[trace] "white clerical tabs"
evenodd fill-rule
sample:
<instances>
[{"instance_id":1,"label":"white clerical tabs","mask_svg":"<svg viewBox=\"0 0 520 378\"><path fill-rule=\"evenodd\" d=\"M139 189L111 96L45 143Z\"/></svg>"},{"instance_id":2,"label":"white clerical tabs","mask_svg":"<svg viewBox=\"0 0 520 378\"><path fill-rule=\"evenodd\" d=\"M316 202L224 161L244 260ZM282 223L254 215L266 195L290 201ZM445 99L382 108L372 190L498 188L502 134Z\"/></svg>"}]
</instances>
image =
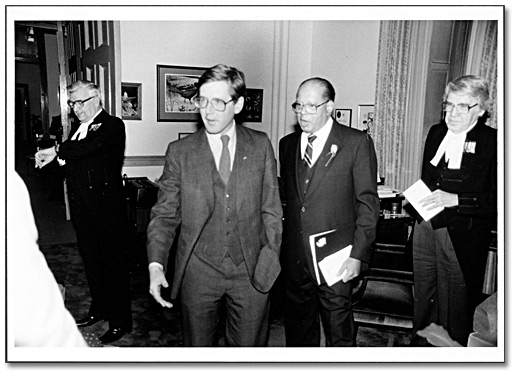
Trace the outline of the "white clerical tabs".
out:
<instances>
[{"instance_id":1,"label":"white clerical tabs","mask_svg":"<svg viewBox=\"0 0 520 378\"><path fill-rule=\"evenodd\" d=\"M345 246L344 235L334 230L330 230L324 232L312 235L309 238L315 273L317 278L318 284L325 282L330 286L336 283L346 275L346 270L339 272L339 270L342 265L350 255L351 245Z\"/></svg>"},{"instance_id":2,"label":"white clerical tabs","mask_svg":"<svg viewBox=\"0 0 520 378\"><path fill-rule=\"evenodd\" d=\"M425 221L429 220L439 213L444 210L444 207L438 207L429 211L428 208L430 206L424 206L418 202L433 193L431 191L421 179L417 181L402 193L405 197Z\"/></svg>"}]
</instances>

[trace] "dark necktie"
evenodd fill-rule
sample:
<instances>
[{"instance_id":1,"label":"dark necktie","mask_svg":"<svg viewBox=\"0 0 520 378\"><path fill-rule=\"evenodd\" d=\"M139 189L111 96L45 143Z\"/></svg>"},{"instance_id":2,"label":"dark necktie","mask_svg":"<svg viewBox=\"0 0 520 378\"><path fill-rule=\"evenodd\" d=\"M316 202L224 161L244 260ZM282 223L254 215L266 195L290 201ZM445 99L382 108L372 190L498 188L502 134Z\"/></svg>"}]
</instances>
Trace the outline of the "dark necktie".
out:
<instances>
[{"instance_id":1,"label":"dark necktie","mask_svg":"<svg viewBox=\"0 0 520 378\"><path fill-rule=\"evenodd\" d=\"M227 184L230 174L230 167L231 163L230 154L228 146L229 140L229 136L225 135L222 135L221 138L223 144L222 153L220 159L219 168L219 172L224 183Z\"/></svg>"},{"instance_id":2,"label":"dark necktie","mask_svg":"<svg viewBox=\"0 0 520 378\"><path fill-rule=\"evenodd\" d=\"M315 135L311 135L308 137L308 141L307 146L305 152L304 159L309 167L311 167L312 163L312 160L313 148L312 144L317 137Z\"/></svg>"}]
</instances>

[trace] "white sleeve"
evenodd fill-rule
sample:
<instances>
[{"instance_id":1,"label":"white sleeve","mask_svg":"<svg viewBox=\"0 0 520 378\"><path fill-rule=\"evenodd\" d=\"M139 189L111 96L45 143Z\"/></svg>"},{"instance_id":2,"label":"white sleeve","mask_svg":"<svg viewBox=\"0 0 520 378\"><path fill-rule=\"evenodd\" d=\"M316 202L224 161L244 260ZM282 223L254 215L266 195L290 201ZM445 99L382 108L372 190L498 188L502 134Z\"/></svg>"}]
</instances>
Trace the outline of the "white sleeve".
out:
<instances>
[{"instance_id":1,"label":"white sleeve","mask_svg":"<svg viewBox=\"0 0 520 378\"><path fill-rule=\"evenodd\" d=\"M24 181L14 172L8 176L8 191L7 255L9 270L8 284L12 287L10 306L14 306L14 311L10 311L9 323L14 323L14 346L47 347L86 347L87 345L72 316L66 308L58 285L37 243L38 235L30 202L30 198Z\"/></svg>"}]
</instances>

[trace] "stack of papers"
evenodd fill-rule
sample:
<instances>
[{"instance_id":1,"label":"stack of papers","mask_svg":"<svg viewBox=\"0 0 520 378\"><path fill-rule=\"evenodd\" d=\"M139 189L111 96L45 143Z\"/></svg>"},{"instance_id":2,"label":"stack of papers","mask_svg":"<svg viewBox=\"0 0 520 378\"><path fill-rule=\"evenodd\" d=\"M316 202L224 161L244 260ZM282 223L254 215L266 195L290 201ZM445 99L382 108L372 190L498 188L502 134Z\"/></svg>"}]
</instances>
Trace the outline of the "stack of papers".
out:
<instances>
[{"instance_id":1,"label":"stack of papers","mask_svg":"<svg viewBox=\"0 0 520 378\"><path fill-rule=\"evenodd\" d=\"M439 213L444 210L444 207L438 207L432 210L428 210L428 206L424 207L419 201L432 194L431 190L430 190L422 180L419 180L403 192L403 194L405 197L425 221L429 220Z\"/></svg>"},{"instance_id":2,"label":"stack of papers","mask_svg":"<svg viewBox=\"0 0 520 378\"><path fill-rule=\"evenodd\" d=\"M343 239L344 236L334 230L331 230L312 235L309 238L314 268L318 284L324 281L331 286L346 276L346 270L339 272L340 268L350 255L351 245L345 246Z\"/></svg>"},{"instance_id":3,"label":"stack of papers","mask_svg":"<svg viewBox=\"0 0 520 378\"><path fill-rule=\"evenodd\" d=\"M377 189L379 198L388 198L395 197L399 192L399 191L388 186L383 186L385 185L381 186L377 186L379 187Z\"/></svg>"}]
</instances>

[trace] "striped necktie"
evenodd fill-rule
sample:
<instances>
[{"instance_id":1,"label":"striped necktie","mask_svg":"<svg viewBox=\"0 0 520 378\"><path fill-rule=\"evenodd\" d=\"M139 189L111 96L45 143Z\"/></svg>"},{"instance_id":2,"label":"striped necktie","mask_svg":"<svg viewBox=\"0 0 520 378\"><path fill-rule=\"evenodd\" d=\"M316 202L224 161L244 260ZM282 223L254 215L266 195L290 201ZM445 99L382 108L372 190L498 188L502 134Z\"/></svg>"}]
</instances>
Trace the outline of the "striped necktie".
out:
<instances>
[{"instance_id":1,"label":"striped necktie","mask_svg":"<svg viewBox=\"0 0 520 378\"><path fill-rule=\"evenodd\" d=\"M311 135L308 137L308 141L307 146L305 152L304 159L309 167L313 166L312 165L312 156L313 148L312 144L317 137L315 135Z\"/></svg>"}]
</instances>

